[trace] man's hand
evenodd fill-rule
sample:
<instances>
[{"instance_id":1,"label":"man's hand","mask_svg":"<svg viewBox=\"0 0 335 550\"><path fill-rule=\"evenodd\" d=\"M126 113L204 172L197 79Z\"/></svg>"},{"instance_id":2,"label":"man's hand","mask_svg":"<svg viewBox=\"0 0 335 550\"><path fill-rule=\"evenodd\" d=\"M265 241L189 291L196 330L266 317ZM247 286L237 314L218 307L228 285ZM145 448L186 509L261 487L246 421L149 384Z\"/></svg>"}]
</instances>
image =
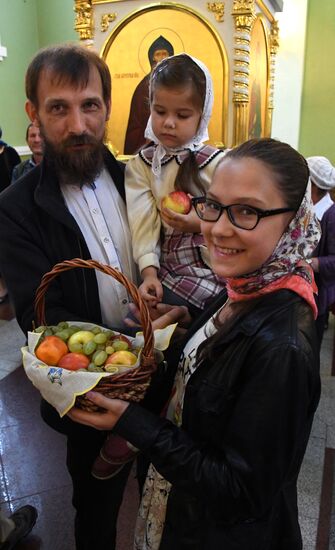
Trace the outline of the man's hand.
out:
<instances>
[{"instance_id":1,"label":"man's hand","mask_svg":"<svg viewBox=\"0 0 335 550\"><path fill-rule=\"evenodd\" d=\"M200 220L197 215L193 207L188 214L179 214L167 208L162 208L161 213L161 217L163 221L174 229L181 232L188 233L200 233Z\"/></svg>"},{"instance_id":2,"label":"man's hand","mask_svg":"<svg viewBox=\"0 0 335 550\"><path fill-rule=\"evenodd\" d=\"M71 420L94 428L100 430L111 430L128 407L130 403L117 399L110 399L105 397L99 393L90 390L86 395L93 403L102 408L106 409L106 412L98 413L84 411L78 408L74 407L67 413Z\"/></svg>"},{"instance_id":3,"label":"man's hand","mask_svg":"<svg viewBox=\"0 0 335 550\"><path fill-rule=\"evenodd\" d=\"M149 306L150 317L152 321L153 330L162 329L169 325L176 323L181 327L186 328L190 325L192 319L186 306L177 306L160 303L155 307ZM139 315L139 311L135 304L129 304L129 308L132 316L138 320L137 322L132 319L128 318L125 319L125 325L132 327L140 326Z\"/></svg>"}]
</instances>

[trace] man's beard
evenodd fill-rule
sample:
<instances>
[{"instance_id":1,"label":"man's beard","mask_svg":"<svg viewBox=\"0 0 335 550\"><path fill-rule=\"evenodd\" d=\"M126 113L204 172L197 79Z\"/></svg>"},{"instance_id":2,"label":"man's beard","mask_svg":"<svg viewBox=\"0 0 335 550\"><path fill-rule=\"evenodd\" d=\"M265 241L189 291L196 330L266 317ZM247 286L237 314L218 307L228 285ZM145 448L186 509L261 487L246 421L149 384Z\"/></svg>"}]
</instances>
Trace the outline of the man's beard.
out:
<instances>
[{"instance_id":1,"label":"man's beard","mask_svg":"<svg viewBox=\"0 0 335 550\"><path fill-rule=\"evenodd\" d=\"M52 144L45 135L41 127L44 143L44 155L48 162L55 171L62 182L68 184L77 184L82 185L86 183L92 183L101 171L103 167L103 153L104 147L103 142L90 135L84 134L77 136L71 136L57 145ZM84 145L91 145L82 149L72 150L71 147L77 145Z\"/></svg>"}]
</instances>

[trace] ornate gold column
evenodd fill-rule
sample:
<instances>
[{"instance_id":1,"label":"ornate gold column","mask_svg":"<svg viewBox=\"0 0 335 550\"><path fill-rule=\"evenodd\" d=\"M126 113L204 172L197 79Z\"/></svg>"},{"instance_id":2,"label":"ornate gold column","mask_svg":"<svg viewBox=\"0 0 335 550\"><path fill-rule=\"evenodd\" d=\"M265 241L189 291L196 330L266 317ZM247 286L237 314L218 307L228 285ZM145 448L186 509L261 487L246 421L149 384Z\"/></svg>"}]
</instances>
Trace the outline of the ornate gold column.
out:
<instances>
[{"instance_id":1,"label":"ornate gold column","mask_svg":"<svg viewBox=\"0 0 335 550\"><path fill-rule=\"evenodd\" d=\"M269 87L269 91L268 108L265 131L267 136L271 135L272 120L274 104L273 100L274 92L275 70L276 57L279 47L279 30L278 21L274 20L271 25L270 36L270 64Z\"/></svg>"},{"instance_id":2,"label":"ornate gold column","mask_svg":"<svg viewBox=\"0 0 335 550\"><path fill-rule=\"evenodd\" d=\"M80 40L85 42L86 47L90 47L93 43L93 12L91 0L75 0L74 10L76 14L75 19L74 30L78 32Z\"/></svg>"},{"instance_id":3,"label":"ornate gold column","mask_svg":"<svg viewBox=\"0 0 335 550\"><path fill-rule=\"evenodd\" d=\"M232 14L235 20L235 32L234 37L235 41L234 50L233 98L234 110L233 146L237 145L248 139L249 92L249 75L250 53L250 37L253 24L256 18L255 7L255 0L233 0L233 9Z\"/></svg>"}]
</instances>

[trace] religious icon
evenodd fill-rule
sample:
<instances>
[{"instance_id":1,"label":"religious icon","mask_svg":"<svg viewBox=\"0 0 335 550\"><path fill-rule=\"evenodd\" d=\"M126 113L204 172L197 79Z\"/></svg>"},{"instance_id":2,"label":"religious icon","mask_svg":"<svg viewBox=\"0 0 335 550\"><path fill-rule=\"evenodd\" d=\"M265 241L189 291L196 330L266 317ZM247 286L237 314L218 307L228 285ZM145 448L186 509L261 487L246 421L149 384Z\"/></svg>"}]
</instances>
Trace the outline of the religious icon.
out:
<instances>
[{"instance_id":1,"label":"religious icon","mask_svg":"<svg viewBox=\"0 0 335 550\"><path fill-rule=\"evenodd\" d=\"M135 154L145 143L144 133L150 113L149 102L149 84L151 71L140 82L135 89L131 102L129 117L126 132L124 150L124 154ZM150 66L152 71L158 62L174 54L174 50L172 44L161 35L151 44L148 51L148 55Z\"/></svg>"},{"instance_id":2,"label":"religious icon","mask_svg":"<svg viewBox=\"0 0 335 550\"><path fill-rule=\"evenodd\" d=\"M226 51L217 35L204 19L195 14L189 7L177 8L172 5L155 5L143 8L122 21L105 43L102 54L108 65L112 76L112 106L110 119L107 124L106 141L116 155L127 155L136 153L145 142L144 133L149 115L149 95L148 91L150 75L155 64L166 57L184 52L196 57L206 64L213 78L215 96L213 114L209 128L210 143L214 145L218 143L226 142L226 124L228 97L228 67Z\"/></svg>"}]
</instances>

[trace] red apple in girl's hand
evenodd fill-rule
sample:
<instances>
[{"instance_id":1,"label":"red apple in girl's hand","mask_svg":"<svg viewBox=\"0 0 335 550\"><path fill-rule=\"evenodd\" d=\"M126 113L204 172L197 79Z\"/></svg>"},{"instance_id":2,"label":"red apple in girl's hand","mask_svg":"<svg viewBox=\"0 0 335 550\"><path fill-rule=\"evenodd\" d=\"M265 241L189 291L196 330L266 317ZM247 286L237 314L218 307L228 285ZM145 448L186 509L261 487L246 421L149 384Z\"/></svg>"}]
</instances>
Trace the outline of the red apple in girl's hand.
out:
<instances>
[{"instance_id":1,"label":"red apple in girl's hand","mask_svg":"<svg viewBox=\"0 0 335 550\"><path fill-rule=\"evenodd\" d=\"M167 208L177 213L183 214L187 214L190 212L192 204L189 196L185 192L181 191L173 191L163 198L161 204L162 208Z\"/></svg>"}]
</instances>

